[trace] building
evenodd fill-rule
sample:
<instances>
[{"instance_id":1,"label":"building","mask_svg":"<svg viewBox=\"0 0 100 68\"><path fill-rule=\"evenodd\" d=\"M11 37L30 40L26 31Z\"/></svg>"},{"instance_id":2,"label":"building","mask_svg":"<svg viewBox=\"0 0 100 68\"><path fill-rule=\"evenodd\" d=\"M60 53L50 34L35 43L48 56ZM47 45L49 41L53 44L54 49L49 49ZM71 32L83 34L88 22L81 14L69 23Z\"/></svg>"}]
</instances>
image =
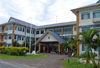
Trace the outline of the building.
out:
<instances>
[{"instance_id":1,"label":"building","mask_svg":"<svg viewBox=\"0 0 100 68\"><path fill-rule=\"evenodd\" d=\"M75 14L77 19L76 23L77 29L77 34L82 31L84 30L93 29L99 29L100 31L100 0L98 0L96 3L85 6L78 8L70 10ZM77 48L78 46L77 53L80 54L86 51L87 47L86 49L86 46L82 46L84 45L78 43ZM97 49L92 51L97 52L98 52Z\"/></svg>"},{"instance_id":2,"label":"building","mask_svg":"<svg viewBox=\"0 0 100 68\"><path fill-rule=\"evenodd\" d=\"M46 52L48 53L52 51L56 51L61 52L62 48L61 44L64 40L68 40L69 37L72 36L74 37L75 36L80 32L84 30L93 29L100 29L100 0L99 1L93 4L89 5L74 9L70 10L76 15L76 21L66 22L65 22L54 24L39 26L34 25L20 20L15 18L11 17L8 22L0 25L0 46L4 45L7 46L13 46L13 41L16 41L17 40L19 44L23 44L22 43L27 41L31 41L36 37L37 41L38 39L37 44L39 52ZM81 44L78 43L77 48L78 46L77 53L80 54L86 51L86 47ZM92 50L95 52L97 52L97 50Z\"/></svg>"},{"instance_id":3,"label":"building","mask_svg":"<svg viewBox=\"0 0 100 68\"><path fill-rule=\"evenodd\" d=\"M76 30L73 29L76 28L76 23L75 21L69 22L65 22L56 24L52 24L48 25L38 26L28 23L12 17L10 17L9 21L6 23L0 25L0 38L1 36L0 41L0 46L13 46L13 42L16 41L18 41L19 44L24 44L22 43L28 42L34 40L35 36L38 41L37 45L38 47L37 51L39 49L42 51L39 52L51 52L49 51L55 50L60 52L61 46L60 46L63 41L66 40L71 36L75 36ZM49 38L46 39L47 35ZM45 51L43 51L43 49L46 49ZM47 51L47 49L47 47L49 50ZM48 45L48 48L47 46L44 45ZM55 46L52 46L53 45ZM40 46L42 47L39 47Z\"/></svg>"}]
</instances>

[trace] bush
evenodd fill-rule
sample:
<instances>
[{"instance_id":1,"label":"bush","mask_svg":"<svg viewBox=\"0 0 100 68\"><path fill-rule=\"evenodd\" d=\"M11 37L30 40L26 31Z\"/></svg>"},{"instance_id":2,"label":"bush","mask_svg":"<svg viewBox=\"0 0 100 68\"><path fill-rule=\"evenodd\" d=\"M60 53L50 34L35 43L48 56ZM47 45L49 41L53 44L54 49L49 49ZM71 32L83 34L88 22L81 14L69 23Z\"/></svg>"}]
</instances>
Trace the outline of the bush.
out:
<instances>
[{"instance_id":1,"label":"bush","mask_svg":"<svg viewBox=\"0 0 100 68\"><path fill-rule=\"evenodd\" d=\"M89 52L85 52L83 53L78 57L84 58L89 57L87 58L91 58L90 53L91 55L91 52L87 53ZM96 56L98 55L96 53L92 53L94 59Z\"/></svg>"},{"instance_id":2,"label":"bush","mask_svg":"<svg viewBox=\"0 0 100 68\"><path fill-rule=\"evenodd\" d=\"M21 56L25 55L28 50L28 48L24 47L0 47L0 53L3 54L13 55L17 56Z\"/></svg>"}]
</instances>

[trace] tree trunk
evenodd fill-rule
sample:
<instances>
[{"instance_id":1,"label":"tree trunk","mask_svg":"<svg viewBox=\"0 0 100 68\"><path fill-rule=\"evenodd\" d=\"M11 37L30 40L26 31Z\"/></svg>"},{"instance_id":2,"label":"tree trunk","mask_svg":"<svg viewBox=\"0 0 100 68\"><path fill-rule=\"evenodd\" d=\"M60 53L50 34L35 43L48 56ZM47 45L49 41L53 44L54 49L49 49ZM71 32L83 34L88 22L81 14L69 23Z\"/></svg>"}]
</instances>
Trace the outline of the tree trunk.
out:
<instances>
[{"instance_id":1,"label":"tree trunk","mask_svg":"<svg viewBox=\"0 0 100 68\"><path fill-rule=\"evenodd\" d=\"M94 58L92 53L92 49L90 49L91 53L90 52L90 57L92 61L92 63L94 66L94 68L98 68L98 66L97 66Z\"/></svg>"}]
</instances>

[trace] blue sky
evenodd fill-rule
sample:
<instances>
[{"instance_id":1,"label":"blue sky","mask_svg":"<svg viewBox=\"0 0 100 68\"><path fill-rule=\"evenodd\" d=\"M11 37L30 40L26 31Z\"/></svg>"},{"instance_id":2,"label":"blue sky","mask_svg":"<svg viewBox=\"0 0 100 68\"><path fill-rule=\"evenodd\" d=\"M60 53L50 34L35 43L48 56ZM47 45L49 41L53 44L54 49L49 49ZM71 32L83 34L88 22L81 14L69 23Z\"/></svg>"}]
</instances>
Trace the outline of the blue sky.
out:
<instances>
[{"instance_id":1,"label":"blue sky","mask_svg":"<svg viewBox=\"0 0 100 68\"><path fill-rule=\"evenodd\" d=\"M62 22L75 21L76 19L74 14L70 11L71 9L79 7L90 4L97 2L99 0L0 0L0 24L4 23L8 21L9 17L12 17L20 19L31 23L37 25L42 25L51 24L58 23ZM56 15L57 16L57 23L56 21Z\"/></svg>"}]
</instances>

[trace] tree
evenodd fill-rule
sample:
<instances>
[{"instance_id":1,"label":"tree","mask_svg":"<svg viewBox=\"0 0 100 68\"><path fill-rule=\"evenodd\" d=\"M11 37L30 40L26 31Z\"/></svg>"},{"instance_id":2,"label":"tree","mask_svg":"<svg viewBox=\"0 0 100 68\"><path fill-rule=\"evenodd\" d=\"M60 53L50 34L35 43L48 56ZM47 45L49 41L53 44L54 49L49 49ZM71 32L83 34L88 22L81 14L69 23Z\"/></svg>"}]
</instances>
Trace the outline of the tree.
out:
<instances>
[{"instance_id":1,"label":"tree","mask_svg":"<svg viewBox=\"0 0 100 68\"><path fill-rule=\"evenodd\" d=\"M62 43L63 47L63 49L67 50L66 49L69 51L69 50L73 52L75 56L77 48L77 46L76 48L78 39L76 36L74 39L72 35L70 38Z\"/></svg>"},{"instance_id":2,"label":"tree","mask_svg":"<svg viewBox=\"0 0 100 68\"><path fill-rule=\"evenodd\" d=\"M95 63L95 58L93 56L92 50L95 44L94 43L94 38L93 40L94 36L99 32L97 30L92 29L85 31L79 33L80 37L80 43L85 44L87 47L87 55L86 60L88 64L91 56L92 63L94 64L94 68L97 68L96 61ZM89 58L89 56L90 56L90 57Z\"/></svg>"}]
</instances>

